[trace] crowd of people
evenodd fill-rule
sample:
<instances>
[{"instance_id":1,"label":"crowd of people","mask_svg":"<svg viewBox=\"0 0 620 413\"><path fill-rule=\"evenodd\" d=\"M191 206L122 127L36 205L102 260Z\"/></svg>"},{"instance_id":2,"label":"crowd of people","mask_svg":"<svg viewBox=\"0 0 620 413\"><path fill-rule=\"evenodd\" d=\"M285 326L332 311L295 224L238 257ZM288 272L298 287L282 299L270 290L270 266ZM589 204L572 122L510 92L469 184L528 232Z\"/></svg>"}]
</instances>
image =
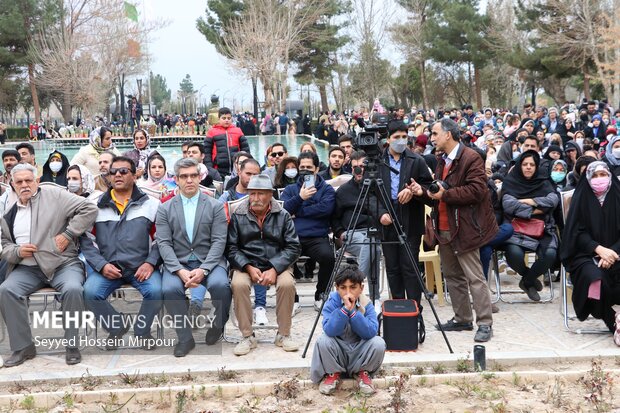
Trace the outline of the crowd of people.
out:
<instances>
[{"instance_id":1,"label":"crowd of people","mask_svg":"<svg viewBox=\"0 0 620 413\"><path fill-rule=\"evenodd\" d=\"M5 172L1 177L2 251L0 266L0 310L8 329L12 354L3 363L13 367L36 355L25 297L45 285L59 291L64 311L91 310L109 334L107 348L113 351L132 325L111 322L121 317L106 298L126 282L134 286L145 298L138 314L146 321L133 329L146 351L154 347L150 324L163 307L173 316L199 317L208 290L216 315L204 338L208 346L221 340L232 302L242 338L232 351L241 357L257 347L253 325L267 325L266 290L275 286L277 330L274 343L288 352L300 348L290 333L294 316L301 310L294 281L312 277L318 265L314 309L322 312L324 334L316 343L310 374L323 394L333 394L343 374L355 376L363 393L374 392L371 378L381 365L386 344L377 335L377 314L382 311L378 284L370 279L384 257L390 298L417 300L423 327L422 288L416 277L419 248L439 246L442 272L449 290L454 316L440 326L445 331L477 330L473 340L484 343L493 337L493 311L487 280L491 252L503 251L509 266L522 277L519 286L530 299L539 302L545 274L566 266L574 286L573 301L578 318L596 317L604 321L620 346L620 288L620 222L616 209L620 210L620 138L614 128L620 112L588 102L583 107L537 108L524 107L520 114L487 109L475 114L471 106L438 112L399 108L387 114L380 107L335 117L326 112L319 120L319 128L335 130L328 157L320 160L314 143L304 142L293 157L284 143L274 142L264 154L251 153L245 132L235 124L231 110L220 107L217 124L210 129L203 142L187 141L180 147L184 156L169 168L163 156L151 147L149 131L137 127L133 133L134 148L121 154L114 145L110 129L100 125L91 132L89 142L70 161L59 151L52 152L42 167L36 164L33 145L22 143L1 153ZM377 156L378 172L392 203L388 209L373 192L367 205L357 205L370 156ZM367 154L355 145L355 135L372 123L382 123L386 131L379 143L380 155ZM172 353L179 358L186 355L196 346L190 325L176 327L177 342ZM343 245L358 264L335 270L335 250ZM66 360L69 365L82 361L78 347L66 347ZM574 191L567 216L562 213L561 200L565 191ZM279 134L286 134L289 120L281 113ZM78 329L66 328L65 338L75 338ZM531 266L524 257L529 253L536 255ZM296 265L300 256L308 257L303 267ZM362 292L368 283L369 298Z\"/></svg>"}]
</instances>

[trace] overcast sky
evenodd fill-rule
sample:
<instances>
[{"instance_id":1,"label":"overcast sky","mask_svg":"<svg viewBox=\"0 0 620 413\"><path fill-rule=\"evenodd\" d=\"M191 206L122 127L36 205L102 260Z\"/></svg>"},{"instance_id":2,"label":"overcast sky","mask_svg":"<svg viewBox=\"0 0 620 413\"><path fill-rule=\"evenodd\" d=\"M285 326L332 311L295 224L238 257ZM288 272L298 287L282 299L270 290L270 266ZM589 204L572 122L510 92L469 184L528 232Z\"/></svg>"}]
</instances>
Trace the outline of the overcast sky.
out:
<instances>
[{"instance_id":1,"label":"overcast sky","mask_svg":"<svg viewBox=\"0 0 620 413\"><path fill-rule=\"evenodd\" d=\"M225 59L218 54L215 49L196 28L196 19L200 16L204 16L207 0L180 0L175 2L168 0L141 0L138 4L138 9L141 14L145 13L148 19L165 20L169 22L168 26L154 33L149 47L149 51L152 57L151 70L154 74L160 74L166 78L168 86L174 94L179 88L179 84L186 74L190 75L195 88L200 93L202 100L207 101L212 94L216 93L220 98L220 102L232 107L233 98L235 98L238 111L242 100L245 107L250 108L252 92L251 82L233 73Z\"/></svg>"}]
</instances>

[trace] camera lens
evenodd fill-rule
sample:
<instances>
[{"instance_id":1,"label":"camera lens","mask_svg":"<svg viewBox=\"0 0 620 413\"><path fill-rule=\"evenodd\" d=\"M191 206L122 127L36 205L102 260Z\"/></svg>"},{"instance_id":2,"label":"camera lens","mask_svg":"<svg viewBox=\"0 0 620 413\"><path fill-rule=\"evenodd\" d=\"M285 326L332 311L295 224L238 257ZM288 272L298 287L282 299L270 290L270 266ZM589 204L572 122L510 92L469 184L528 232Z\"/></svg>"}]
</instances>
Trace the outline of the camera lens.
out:
<instances>
[{"instance_id":1,"label":"camera lens","mask_svg":"<svg viewBox=\"0 0 620 413\"><path fill-rule=\"evenodd\" d=\"M429 185L428 190L430 193L435 194L439 192L439 184L435 181L434 181Z\"/></svg>"}]
</instances>

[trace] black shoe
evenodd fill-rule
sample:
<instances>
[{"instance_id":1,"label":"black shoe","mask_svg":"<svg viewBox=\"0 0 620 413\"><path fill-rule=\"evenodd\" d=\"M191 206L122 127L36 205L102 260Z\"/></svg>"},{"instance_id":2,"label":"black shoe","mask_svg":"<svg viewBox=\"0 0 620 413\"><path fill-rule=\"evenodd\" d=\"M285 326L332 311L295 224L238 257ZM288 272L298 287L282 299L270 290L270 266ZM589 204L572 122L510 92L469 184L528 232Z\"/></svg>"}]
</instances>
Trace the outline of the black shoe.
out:
<instances>
[{"instance_id":1,"label":"black shoe","mask_svg":"<svg viewBox=\"0 0 620 413\"><path fill-rule=\"evenodd\" d=\"M207 345L213 345L217 343L223 336L223 329L218 327L212 326L214 327L212 327L208 329L205 337L205 341Z\"/></svg>"},{"instance_id":2,"label":"black shoe","mask_svg":"<svg viewBox=\"0 0 620 413\"><path fill-rule=\"evenodd\" d=\"M540 279L536 278L534 282L534 286L537 292L538 291L542 291L543 289L543 283L541 283ZM545 274L544 277L545 281L545 285L549 285L548 280L548 274Z\"/></svg>"},{"instance_id":3,"label":"black shoe","mask_svg":"<svg viewBox=\"0 0 620 413\"><path fill-rule=\"evenodd\" d=\"M532 301L536 301L536 302L540 301L540 297L535 286L527 287L524 284L523 278L519 283L519 288L521 288L527 295Z\"/></svg>"},{"instance_id":4,"label":"black shoe","mask_svg":"<svg viewBox=\"0 0 620 413\"><path fill-rule=\"evenodd\" d=\"M183 357L187 355L191 350L195 348L195 342L193 338L189 341L185 342L180 342L176 345L174 349L174 353L173 353L175 357Z\"/></svg>"},{"instance_id":5,"label":"black shoe","mask_svg":"<svg viewBox=\"0 0 620 413\"><path fill-rule=\"evenodd\" d=\"M68 365L73 365L81 363L81 354L78 348L74 348L68 347L66 349L66 354L65 358L67 366Z\"/></svg>"},{"instance_id":6,"label":"black shoe","mask_svg":"<svg viewBox=\"0 0 620 413\"><path fill-rule=\"evenodd\" d=\"M128 332L130 327L129 323L125 324L124 322L122 327L120 331L116 333L110 333L108 336L106 343L106 350L108 351L112 351L117 350L118 346L118 341L120 341L124 335Z\"/></svg>"},{"instance_id":7,"label":"black shoe","mask_svg":"<svg viewBox=\"0 0 620 413\"><path fill-rule=\"evenodd\" d=\"M493 334L491 325L480 325L475 335L474 340L476 342L486 342L490 340Z\"/></svg>"},{"instance_id":8,"label":"black shoe","mask_svg":"<svg viewBox=\"0 0 620 413\"><path fill-rule=\"evenodd\" d=\"M441 328L445 331L469 331L473 330L473 326L472 322L458 322L453 318L441 325ZM439 329L439 325L436 325L436 328Z\"/></svg>"},{"instance_id":9,"label":"black shoe","mask_svg":"<svg viewBox=\"0 0 620 413\"><path fill-rule=\"evenodd\" d=\"M12 367L20 365L26 360L33 359L36 355L36 348L34 343L21 350L13 352L11 356L8 359L4 360L4 367Z\"/></svg>"},{"instance_id":10,"label":"black shoe","mask_svg":"<svg viewBox=\"0 0 620 413\"><path fill-rule=\"evenodd\" d=\"M140 336L138 337L141 343L140 348L147 351L151 351L156 349L157 347L155 339L150 333L145 334L147 335Z\"/></svg>"}]
</instances>

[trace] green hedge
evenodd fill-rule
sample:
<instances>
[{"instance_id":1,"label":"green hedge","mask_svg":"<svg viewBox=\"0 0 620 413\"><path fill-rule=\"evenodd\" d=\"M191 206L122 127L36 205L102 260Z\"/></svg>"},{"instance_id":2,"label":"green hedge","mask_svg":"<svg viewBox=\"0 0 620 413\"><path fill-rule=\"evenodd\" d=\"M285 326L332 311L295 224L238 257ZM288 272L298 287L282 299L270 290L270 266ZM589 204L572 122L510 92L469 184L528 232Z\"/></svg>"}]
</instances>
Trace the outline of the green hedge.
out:
<instances>
[{"instance_id":1,"label":"green hedge","mask_svg":"<svg viewBox=\"0 0 620 413\"><path fill-rule=\"evenodd\" d=\"M12 140L27 141L29 138L29 128L23 127L10 127L6 129L7 138L8 140Z\"/></svg>"}]
</instances>

